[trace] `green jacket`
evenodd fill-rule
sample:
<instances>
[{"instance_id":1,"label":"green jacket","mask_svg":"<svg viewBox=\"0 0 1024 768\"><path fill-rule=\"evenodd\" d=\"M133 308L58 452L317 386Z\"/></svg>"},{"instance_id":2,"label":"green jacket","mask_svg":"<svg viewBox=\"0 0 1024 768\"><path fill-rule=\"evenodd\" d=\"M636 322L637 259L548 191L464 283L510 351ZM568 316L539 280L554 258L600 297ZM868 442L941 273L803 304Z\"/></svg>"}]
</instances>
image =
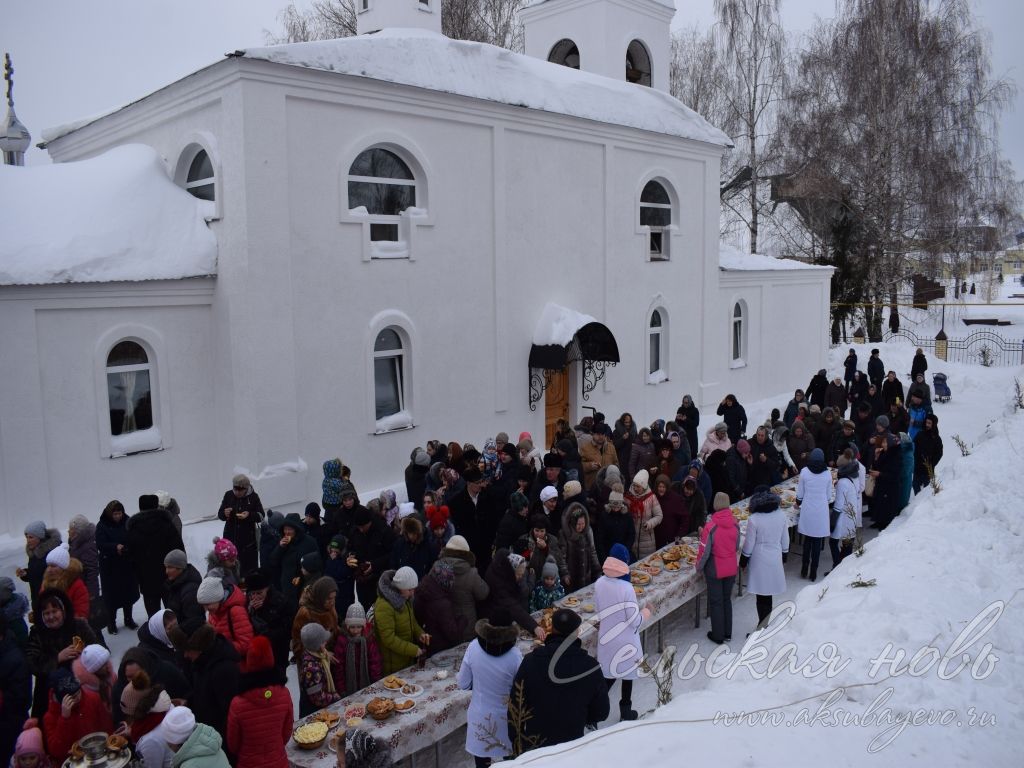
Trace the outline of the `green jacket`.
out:
<instances>
[{"instance_id":1,"label":"green jacket","mask_svg":"<svg viewBox=\"0 0 1024 768\"><path fill-rule=\"evenodd\" d=\"M380 647L383 675L389 675L414 663L420 647L417 642L424 631L415 618L411 600L404 599L391 584L395 571L390 569L382 574L378 583L379 596L374 605L374 625Z\"/></svg>"},{"instance_id":2,"label":"green jacket","mask_svg":"<svg viewBox=\"0 0 1024 768\"><path fill-rule=\"evenodd\" d=\"M172 762L173 768L231 768L228 759L221 748L222 740L220 735L215 729L208 725L200 723L196 727L192 734L174 755Z\"/></svg>"}]
</instances>

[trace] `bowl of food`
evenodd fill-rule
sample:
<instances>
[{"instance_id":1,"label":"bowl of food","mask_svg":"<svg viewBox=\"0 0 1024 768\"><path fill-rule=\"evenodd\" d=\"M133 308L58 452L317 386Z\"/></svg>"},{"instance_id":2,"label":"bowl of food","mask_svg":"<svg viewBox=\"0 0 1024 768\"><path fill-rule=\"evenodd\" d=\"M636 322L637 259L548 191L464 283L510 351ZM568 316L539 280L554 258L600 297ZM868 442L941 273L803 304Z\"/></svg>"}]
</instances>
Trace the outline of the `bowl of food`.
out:
<instances>
[{"instance_id":1,"label":"bowl of food","mask_svg":"<svg viewBox=\"0 0 1024 768\"><path fill-rule=\"evenodd\" d=\"M344 716L346 720L357 718L362 719L365 715L365 707L360 704L355 704L345 709Z\"/></svg>"},{"instance_id":2,"label":"bowl of food","mask_svg":"<svg viewBox=\"0 0 1024 768\"><path fill-rule=\"evenodd\" d=\"M377 697L369 702L366 707L366 712L374 719L380 721L388 719L395 711L395 702L391 699L381 697Z\"/></svg>"},{"instance_id":3,"label":"bowl of food","mask_svg":"<svg viewBox=\"0 0 1024 768\"><path fill-rule=\"evenodd\" d=\"M318 748L323 744L327 737L329 729L327 723L320 721L312 721L299 726L293 732L292 737L297 747L306 750L313 750Z\"/></svg>"},{"instance_id":4,"label":"bowl of food","mask_svg":"<svg viewBox=\"0 0 1024 768\"><path fill-rule=\"evenodd\" d=\"M392 690L400 690L406 683L406 681L394 675L389 675L382 680L382 684L385 689Z\"/></svg>"}]
</instances>

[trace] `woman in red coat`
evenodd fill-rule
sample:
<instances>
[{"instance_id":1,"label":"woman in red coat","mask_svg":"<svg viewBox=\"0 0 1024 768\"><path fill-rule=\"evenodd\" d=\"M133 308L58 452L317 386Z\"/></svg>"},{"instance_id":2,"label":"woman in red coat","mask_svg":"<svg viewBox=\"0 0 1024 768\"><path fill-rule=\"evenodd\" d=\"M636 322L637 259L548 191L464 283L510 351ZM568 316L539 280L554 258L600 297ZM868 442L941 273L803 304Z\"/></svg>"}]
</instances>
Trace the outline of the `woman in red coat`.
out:
<instances>
[{"instance_id":1,"label":"woman in red coat","mask_svg":"<svg viewBox=\"0 0 1024 768\"><path fill-rule=\"evenodd\" d=\"M214 576L206 576L197 591L197 601L208 613L208 622L218 634L227 639L241 658L245 658L253 637L252 625L248 614L244 592L236 586L224 584L221 579Z\"/></svg>"},{"instance_id":2,"label":"woman in red coat","mask_svg":"<svg viewBox=\"0 0 1024 768\"><path fill-rule=\"evenodd\" d=\"M269 640L263 636L255 636L251 642L245 659L247 672L239 678L239 692L232 700L228 712L226 745L228 751L235 759L235 768L288 768L289 764L285 749L292 732L294 715L292 698L285 685L285 674L275 668L273 652Z\"/></svg>"},{"instance_id":3,"label":"woman in red coat","mask_svg":"<svg viewBox=\"0 0 1024 768\"><path fill-rule=\"evenodd\" d=\"M47 589L58 589L66 593L70 599L72 604L75 618L88 620L90 612L90 598L88 590L82 578L83 572L83 566L79 560L70 556L67 545L63 544L49 551L46 557L47 566L42 581L40 592Z\"/></svg>"}]
</instances>

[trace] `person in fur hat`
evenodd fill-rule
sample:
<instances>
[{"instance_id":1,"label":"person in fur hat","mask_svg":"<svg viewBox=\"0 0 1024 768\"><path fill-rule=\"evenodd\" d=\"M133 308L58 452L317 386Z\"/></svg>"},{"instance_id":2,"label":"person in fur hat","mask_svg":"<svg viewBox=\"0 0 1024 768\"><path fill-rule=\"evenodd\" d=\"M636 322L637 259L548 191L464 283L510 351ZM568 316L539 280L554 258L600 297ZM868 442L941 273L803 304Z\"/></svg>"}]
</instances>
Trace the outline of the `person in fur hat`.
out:
<instances>
[{"instance_id":1,"label":"person in fur hat","mask_svg":"<svg viewBox=\"0 0 1024 768\"><path fill-rule=\"evenodd\" d=\"M289 763L285 748L290 738L294 722L292 698L286 686L286 677L275 665L274 655L268 639L258 635L249 646L245 662L246 672L240 676L238 690L229 707L225 743L228 753L233 756L235 768L288 768Z\"/></svg>"},{"instance_id":2,"label":"person in fur hat","mask_svg":"<svg viewBox=\"0 0 1024 768\"><path fill-rule=\"evenodd\" d=\"M25 552L27 559L27 564L25 568L19 568L16 572L18 578L29 584L29 595L33 612L38 612L37 605L43 579L47 566L46 559L50 551L57 547L63 542L59 531L48 527L41 521L35 521L28 524L24 529L25 545Z\"/></svg>"},{"instance_id":3,"label":"person in fur hat","mask_svg":"<svg viewBox=\"0 0 1024 768\"><path fill-rule=\"evenodd\" d=\"M380 650L373 626L368 622L362 605L354 601L347 609L342 629L334 646L335 667L334 672L336 690L344 697L351 695L375 682L382 677L382 666Z\"/></svg>"},{"instance_id":4,"label":"person in fur hat","mask_svg":"<svg viewBox=\"0 0 1024 768\"><path fill-rule=\"evenodd\" d=\"M67 594L72 603L75 618L88 620L90 613L90 598L88 590L82 578L83 570L81 562L71 556L68 547L62 544L48 552L46 559L47 566L41 586L41 590L57 589Z\"/></svg>"},{"instance_id":5,"label":"person in fur hat","mask_svg":"<svg viewBox=\"0 0 1024 768\"><path fill-rule=\"evenodd\" d=\"M477 768L489 766L494 759L501 760L513 753L508 731L508 699L512 684L522 661L522 654L516 646L518 632L508 616L500 616L491 621L480 619L475 626L476 639L467 646L457 677L457 683L462 690L470 690L472 694L467 714L466 751L474 757Z\"/></svg>"},{"instance_id":6,"label":"person in fur hat","mask_svg":"<svg viewBox=\"0 0 1024 768\"><path fill-rule=\"evenodd\" d=\"M155 495L147 494L139 497L139 512L128 519L127 526L127 539L126 550L133 565L140 590L142 594L147 615L151 615L161 608L161 599L167 575L164 566L165 556L173 550L185 551L184 544L167 511L159 508L159 500Z\"/></svg>"}]
</instances>

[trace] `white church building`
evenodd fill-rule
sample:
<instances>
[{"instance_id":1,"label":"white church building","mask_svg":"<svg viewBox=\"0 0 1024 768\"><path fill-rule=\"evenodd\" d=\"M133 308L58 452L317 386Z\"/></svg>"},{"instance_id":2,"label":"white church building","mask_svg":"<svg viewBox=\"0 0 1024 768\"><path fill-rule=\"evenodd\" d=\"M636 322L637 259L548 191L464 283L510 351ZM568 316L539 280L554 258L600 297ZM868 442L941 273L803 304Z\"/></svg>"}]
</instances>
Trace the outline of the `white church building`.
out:
<instances>
[{"instance_id":1,"label":"white church building","mask_svg":"<svg viewBox=\"0 0 1024 768\"><path fill-rule=\"evenodd\" d=\"M321 461L340 455L361 492L399 483L411 450L433 438L481 443L498 432L531 431L539 443L557 416L577 420L596 407L612 420L626 410L642 423L673 416L684 392L712 407L729 391L743 399L791 389L824 365L831 270L719 249L719 166L730 139L667 93L673 0L541 0L523 11L527 55L442 36L439 0L358 0L360 36L243 50L108 114L43 134L52 166L0 166L0 529L18 537L27 521L39 518L61 526L79 512L94 520L112 497L133 508L137 495L164 488L178 499L185 519L213 514L236 469L248 470L265 505L286 511L320 498Z\"/></svg>"}]
</instances>

